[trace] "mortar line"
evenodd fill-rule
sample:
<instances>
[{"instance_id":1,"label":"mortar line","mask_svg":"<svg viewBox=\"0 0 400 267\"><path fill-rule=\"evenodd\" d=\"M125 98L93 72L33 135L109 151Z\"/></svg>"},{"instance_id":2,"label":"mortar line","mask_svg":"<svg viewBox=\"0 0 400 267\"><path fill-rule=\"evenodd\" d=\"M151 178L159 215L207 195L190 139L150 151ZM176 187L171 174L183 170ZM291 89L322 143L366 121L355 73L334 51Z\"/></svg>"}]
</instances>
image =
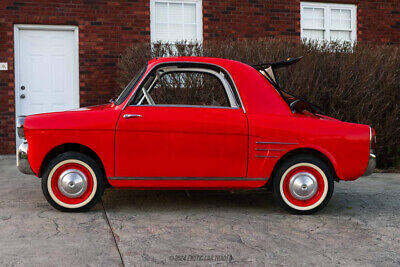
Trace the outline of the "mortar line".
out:
<instances>
[{"instance_id":1,"label":"mortar line","mask_svg":"<svg viewBox=\"0 0 400 267\"><path fill-rule=\"evenodd\" d=\"M120 250L115 236L114 231L109 220L107 213L105 209L105 207L102 199L100 200L103 208L103 212L105 217L106 222L108 226L111 231L113 237L114 243L120 257L121 262L123 266L125 266L123 258Z\"/></svg>"}]
</instances>

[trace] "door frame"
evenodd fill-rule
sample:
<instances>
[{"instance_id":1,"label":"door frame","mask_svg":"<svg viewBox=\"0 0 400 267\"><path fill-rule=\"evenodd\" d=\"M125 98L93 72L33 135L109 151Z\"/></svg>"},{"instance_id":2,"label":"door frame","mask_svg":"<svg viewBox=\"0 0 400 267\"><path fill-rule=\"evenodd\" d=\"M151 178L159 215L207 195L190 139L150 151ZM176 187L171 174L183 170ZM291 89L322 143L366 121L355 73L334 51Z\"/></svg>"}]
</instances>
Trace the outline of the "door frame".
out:
<instances>
[{"instance_id":1,"label":"door frame","mask_svg":"<svg viewBox=\"0 0 400 267\"><path fill-rule=\"evenodd\" d=\"M20 109L19 92L18 88L20 87L20 62L21 58L20 53L20 30L41 30L64 31L72 31L74 35L73 49L74 53L73 58L74 73L72 75L74 92L76 89L77 95L78 104L80 107L79 76L79 30L78 26L68 25L51 25L29 24L15 24L14 27L14 75L15 81L14 85L15 105L15 122L20 113ZM15 131L16 141L18 137L15 124ZM17 141L16 144L17 147Z\"/></svg>"}]
</instances>

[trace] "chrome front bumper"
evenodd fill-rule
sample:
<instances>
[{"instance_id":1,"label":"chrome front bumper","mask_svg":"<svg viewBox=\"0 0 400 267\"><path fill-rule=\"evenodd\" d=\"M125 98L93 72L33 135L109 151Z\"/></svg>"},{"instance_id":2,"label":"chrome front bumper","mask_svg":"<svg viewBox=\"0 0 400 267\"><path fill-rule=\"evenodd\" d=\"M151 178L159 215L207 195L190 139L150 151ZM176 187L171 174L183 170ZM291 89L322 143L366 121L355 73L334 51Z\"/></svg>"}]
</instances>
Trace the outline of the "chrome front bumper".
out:
<instances>
[{"instance_id":1,"label":"chrome front bumper","mask_svg":"<svg viewBox=\"0 0 400 267\"><path fill-rule=\"evenodd\" d=\"M18 147L16 158L17 160L17 166L20 172L30 175L34 175L34 173L31 168L28 160L28 156L27 154L28 148L28 144L26 140L24 140L22 144Z\"/></svg>"},{"instance_id":2,"label":"chrome front bumper","mask_svg":"<svg viewBox=\"0 0 400 267\"><path fill-rule=\"evenodd\" d=\"M362 175L364 176L368 176L372 174L373 173L376 166L376 156L372 153L370 153L369 158L369 160L367 168L364 174Z\"/></svg>"}]
</instances>

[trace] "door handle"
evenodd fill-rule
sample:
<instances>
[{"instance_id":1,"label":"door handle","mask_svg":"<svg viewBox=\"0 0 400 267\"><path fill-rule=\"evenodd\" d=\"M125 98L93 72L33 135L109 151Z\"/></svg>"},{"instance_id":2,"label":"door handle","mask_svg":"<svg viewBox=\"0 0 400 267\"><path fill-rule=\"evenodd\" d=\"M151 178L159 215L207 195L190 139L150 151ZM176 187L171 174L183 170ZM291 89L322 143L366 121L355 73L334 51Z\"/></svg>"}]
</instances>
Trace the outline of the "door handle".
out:
<instances>
[{"instance_id":1,"label":"door handle","mask_svg":"<svg viewBox=\"0 0 400 267\"><path fill-rule=\"evenodd\" d=\"M25 94L21 94L20 97L22 99L24 99L26 97Z\"/></svg>"},{"instance_id":2,"label":"door handle","mask_svg":"<svg viewBox=\"0 0 400 267\"><path fill-rule=\"evenodd\" d=\"M142 117L142 115L138 114L125 114L124 113L123 118L127 119L131 118L135 118Z\"/></svg>"}]
</instances>

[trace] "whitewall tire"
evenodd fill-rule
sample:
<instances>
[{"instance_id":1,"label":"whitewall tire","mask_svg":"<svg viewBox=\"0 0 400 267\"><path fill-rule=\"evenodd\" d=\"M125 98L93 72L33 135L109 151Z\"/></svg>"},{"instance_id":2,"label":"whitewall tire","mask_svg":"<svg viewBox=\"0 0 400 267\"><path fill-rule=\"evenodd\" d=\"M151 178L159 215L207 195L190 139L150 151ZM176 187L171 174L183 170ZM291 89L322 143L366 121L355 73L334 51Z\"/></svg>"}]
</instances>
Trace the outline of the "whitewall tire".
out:
<instances>
[{"instance_id":1,"label":"whitewall tire","mask_svg":"<svg viewBox=\"0 0 400 267\"><path fill-rule=\"evenodd\" d=\"M63 153L53 158L45 168L42 179L42 188L44 195L49 203L58 210L65 211L84 211L88 210L100 200L104 190L104 178L101 170L98 165L93 159L86 155L78 152L71 151Z\"/></svg>"},{"instance_id":2,"label":"whitewall tire","mask_svg":"<svg viewBox=\"0 0 400 267\"><path fill-rule=\"evenodd\" d=\"M293 156L284 161L278 168L273 178L273 192L275 200L284 208L289 211L296 214L311 214L317 212L327 205L332 195L334 187L332 173L330 169L326 163L317 157L309 155L296 155L298 156Z\"/></svg>"}]
</instances>

